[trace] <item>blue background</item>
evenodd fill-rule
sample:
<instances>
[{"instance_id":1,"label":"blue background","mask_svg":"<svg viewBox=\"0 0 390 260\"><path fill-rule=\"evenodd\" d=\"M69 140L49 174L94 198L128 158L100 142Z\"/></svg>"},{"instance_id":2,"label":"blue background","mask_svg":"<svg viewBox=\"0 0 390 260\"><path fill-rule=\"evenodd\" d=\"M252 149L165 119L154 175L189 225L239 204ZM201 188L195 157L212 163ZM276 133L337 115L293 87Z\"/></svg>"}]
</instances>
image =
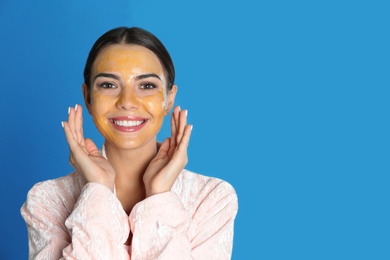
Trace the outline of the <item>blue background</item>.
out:
<instances>
[{"instance_id":1,"label":"blue background","mask_svg":"<svg viewBox=\"0 0 390 260\"><path fill-rule=\"evenodd\" d=\"M169 50L175 63L179 89L176 104L189 110L189 120L194 126L189 151L190 161L187 168L196 172L225 179L235 187L239 198L239 210L236 220L233 259L390 259L389 196L390 151L389 96L390 43L389 38L389 5L384 1L248 1L178 1L132 1L52 0L22 1L0 0L0 30L1 120L0 151L1 169L0 196L1 214L0 259L27 259L27 231L19 212L29 189L37 182L65 175L72 171L68 161L68 149L60 122L66 119L68 106L83 102L81 91L82 74L88 51L96 38L109 29L119 26L140 26L156 34ZM85 117L85 133L101 146L102 140L94 128L90 116ZM169 128L165 124L159 138L168 136Z\"/></svg>"}]
</instances>

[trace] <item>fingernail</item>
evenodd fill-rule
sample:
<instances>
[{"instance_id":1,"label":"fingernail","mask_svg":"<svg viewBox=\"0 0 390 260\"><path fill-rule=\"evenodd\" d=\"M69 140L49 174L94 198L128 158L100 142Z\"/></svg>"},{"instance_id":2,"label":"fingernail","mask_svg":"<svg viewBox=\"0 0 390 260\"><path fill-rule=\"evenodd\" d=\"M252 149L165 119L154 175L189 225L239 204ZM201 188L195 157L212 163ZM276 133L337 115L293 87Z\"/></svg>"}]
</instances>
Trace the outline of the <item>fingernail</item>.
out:
<instances>
[{"instance_id":1,"label":"fingernail","mask_svg":"<svg viewBox=\"0 0 390 260\"><path fill-rule=\"evenodd\" d=\"M188 110L186 110L186 113L185 111L186 114L186 118L188 115Z\"/></svg>"},{"instance_id":2,"label":"fingernail","mask_svg":"<svg viewBox=\"0 0 390 260\"><path fill-rule=\"evenodd\" d=\"M68 116L70 112L70 107L68 107Z\"/></svg>"},{"instance_id":3,"label":"fingernail","mask_svg":"<svg viewBox=\"0 0 390 260\"><path fill-rule=\"evenodd\" d=\"M181 111L180 105L179 107L178 105L179 111Z\"/></svg>"},{"instance_id":4,"label":"fingernail","mask_svg":"<svg viewBox=\"0 0 390 260\"><path fill-rule=\"evenodd\" d=\"M192 124L190 128L192 132L193 126L193 125Z\"/></svg>"},{"instance_id":5,"label":"fingernail","mask_svg":"<svg viewBox=\"0 0 390 260\"><path fill-rule=\"evenodd\" d=\"M65 122L61 121L61 124L64 129L64 123Z\"/></svg>"},{"instance_id":6,"label":"fingernail","mask_svg":"<svg viewBox=\"0 0 390 260\"><path fill-rule=\"evenodd\" d=\"M78 105L77 103L75 106L75 111L77 111Z\"/></svg>"}]
</instances>

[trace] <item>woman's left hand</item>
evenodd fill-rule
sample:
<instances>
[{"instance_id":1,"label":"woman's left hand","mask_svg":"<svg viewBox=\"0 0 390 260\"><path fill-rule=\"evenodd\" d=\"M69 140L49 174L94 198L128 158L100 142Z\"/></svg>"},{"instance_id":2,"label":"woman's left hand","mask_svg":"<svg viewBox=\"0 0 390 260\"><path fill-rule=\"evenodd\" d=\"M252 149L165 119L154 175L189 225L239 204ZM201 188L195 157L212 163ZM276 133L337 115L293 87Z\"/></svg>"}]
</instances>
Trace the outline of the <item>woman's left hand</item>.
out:
<instances>
[{"instance_id":1,"label":"woman's left hand","mask_svg":"<svg viewBox=\"0 0 390 260\"><path fill-rule=\"evenodd\" d=\"M172 114L171 123L171 137L164 140L159 149L157 154L150 163L145 172L143 177L146 193L146 197L148 197L158 193L169 191L172 187L178 176L188 162L187 149L192 129L192 125L187 125L187 110L180 111L179 107L176 106Z\"/></svg>"}]
</instances>

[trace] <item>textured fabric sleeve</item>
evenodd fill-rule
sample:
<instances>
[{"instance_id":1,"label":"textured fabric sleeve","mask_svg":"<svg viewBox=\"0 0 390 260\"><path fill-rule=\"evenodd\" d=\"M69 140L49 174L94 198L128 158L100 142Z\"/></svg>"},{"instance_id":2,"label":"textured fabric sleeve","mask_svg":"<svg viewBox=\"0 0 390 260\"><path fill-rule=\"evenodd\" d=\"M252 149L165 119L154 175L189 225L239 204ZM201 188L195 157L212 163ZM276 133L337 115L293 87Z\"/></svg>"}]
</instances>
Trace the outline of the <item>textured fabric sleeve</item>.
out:
<instances>
[{"instance_id":1,"label":"textured fabric sleeve","mask_svg":"<svg viewBox=\"0 0 390 260\"><path fill-rule=\"evenodd\" d=\"M149 197L135 205L130 214L130 219L131 229L133 233L132 244L132 260L150 259L171 260L179 259L181 260L192 259L191 254L191 244L188 234L188 230L191 220L190 216L183 206L177 195L171 192L166 192Z\"/></svg>"},{"instance_id":2,"label":"textured fabric sleeve","mask_svg":"<svg viewBox=\"0 0 390 260\"><path fill-rule=\"evenodd\" d=\"M233 239L234 220L238 209L237 198L235 191L227 182L222 182L217 185L213 184L205 187L198 197L199 203L194 210L185 209L176 194L172 192L168 192L155 195L137 204L133 209L130 215L131 228L133 233L132 248L132 260L149 259L171 260L202 259L211 259L226 260L231 258Z\"/></svg>"},{"instance_id":3,"label":"textured fabric sleeve","mask_svg":"<svg viewBox=\"0 0 390 260\"><path fill-rule=\"evenodd\" d=\"M231 257L233 246L234 222L238 209L238 204L237 195L234 189L229 183L222 181L216 183L216 179L207 184L199 196L200 202L193 215L193 224L190 232L193 236L191 241L192 249L192 255L194 259L213 259L224 260L231 259Z\"/></svg>"},{"instance_id":4,"label":"textured fabric sleeve","mask_svg":"<svg viewBox=\"0 0 390 260\"><path fill-rule=\"evenodd\" d=\"M29 240L29 259L130 259L124 245L129 233L129 225L127 215L123 210L120 203L109 189L97 183L89 183L84 186L72 212L69 212L63 200L55 198L61 195L45 187L35 187L31 189L27 197L27 202L21 207L21 213L27 225Z\"/></svg>"}]
</instances>

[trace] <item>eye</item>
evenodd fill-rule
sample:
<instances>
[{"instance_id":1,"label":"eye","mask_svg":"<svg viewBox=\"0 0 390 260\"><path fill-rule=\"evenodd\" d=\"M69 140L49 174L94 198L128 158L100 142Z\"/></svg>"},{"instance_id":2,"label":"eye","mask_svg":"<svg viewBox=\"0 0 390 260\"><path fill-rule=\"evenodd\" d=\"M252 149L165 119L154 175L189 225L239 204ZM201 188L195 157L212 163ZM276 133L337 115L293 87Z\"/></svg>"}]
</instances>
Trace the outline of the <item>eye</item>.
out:
<instances>
[{"instance_id":1,"label":"eye","mask_svg":"<svg viewBox=\"0 0 390 260\"><path fill-rule=\"evenodd\" d=\"M111 83L107 82L102 82L104 83L100 83L98 86L105 89L113 89L117 88L117 86Z\"/></svg>"},{"instance_id":2,"label":"eye","mask_svg":"<svg viewBox=\"0 0 390 260\"><path fill-rule=\"evenodd\" d=\"M156 85L155 85L151 83L146 83L144 84L143 84L139 87L142 89L147 89L145 90L153 89L157 88Z\"/></svg>"}]
</instances>

